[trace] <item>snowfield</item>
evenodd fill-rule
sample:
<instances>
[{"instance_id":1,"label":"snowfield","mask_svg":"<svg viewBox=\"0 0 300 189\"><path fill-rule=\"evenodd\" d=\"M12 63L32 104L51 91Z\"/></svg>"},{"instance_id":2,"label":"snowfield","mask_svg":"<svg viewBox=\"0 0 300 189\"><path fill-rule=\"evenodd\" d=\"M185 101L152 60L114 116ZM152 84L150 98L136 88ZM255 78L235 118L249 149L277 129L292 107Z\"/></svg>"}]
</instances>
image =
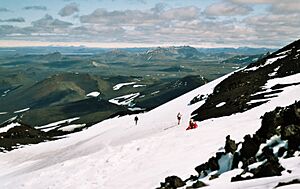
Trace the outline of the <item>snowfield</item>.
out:
<instances>
[{"instance_id":1,"label":"snowfield","mask_svg":"<svg viewBox=\"0 0 300 189\"><path fill-rule=\"evenodd\" d=\"M283 92L266 103L243 113L239 113L234 115L206 120L198 123L199 128L186 131L191 113L205 102L203 101L188 106L191 99L200 94L206 95L211 93L216 85L229 75L227 75L194 90L155 109L147 113L137 115L139 118L138 125L133 124L135 115L127 116L105 120L82 132L71 134L66 138L54 141L29 146L6 153L0 154L0 188L23 189L72 189L76 188L85 189L152 189L158 187L161 181L167 176L176 175L184 179L192 174L196 174L195 167L206 161L220 149L225 143L225 137L229 134L236 142L243 141L244 134L252 134L260 127L261 117L265 112L273 110L278 106L284 106L292 104L295 100L299 100L300 85L286 87ZM257 179L231 183L230 178L242 172L241 168L226 172L217 179L209 181L206 177L202 180L210 186L205 188L264 188L272 188L282 181L289 181L300 177L300 157L280 160L285 168L292 170L291 174L284 171L282 176ZM181 125L177 125L176 116L179 111L183 114ZM292 82L300 81L300 73L293 77ZM282 188L300 188L299 184L294 184ZM222 161L225 170L228 162L225 157ZM281 83L290 82L290 78L284 78ZM274 83L268 83L268 86Z\"/></svg>"}]
</instances>

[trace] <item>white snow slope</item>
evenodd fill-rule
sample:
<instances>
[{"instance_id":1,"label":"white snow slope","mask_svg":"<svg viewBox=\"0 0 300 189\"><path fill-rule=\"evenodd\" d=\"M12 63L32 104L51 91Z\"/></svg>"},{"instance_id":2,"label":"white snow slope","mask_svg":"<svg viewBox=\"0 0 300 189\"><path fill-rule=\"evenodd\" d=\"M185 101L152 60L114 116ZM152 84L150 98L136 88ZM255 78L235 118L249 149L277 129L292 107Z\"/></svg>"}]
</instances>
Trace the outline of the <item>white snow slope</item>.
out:
<instances>
[{"instance_id":1,"label":"white snow slope","mask_svg":"<svg viewBox=\"0 0 300 189\"><path fill-rule=\"evenodd\" d=\"M219 150L225 144L225 138L229 133L236 142L242 141L245 134L253 134L260 126L260 117L267 111L271 111L277 106L284 106L292 104L295 100L299 100L300 85L285 87L284 91L267 103L246 112L224 117L206 120L198 123L199 127L193 130L186 131L191 112L199 107L204 101L188 106L191 99L199 94L209 94L218 83L228 76L225 76L192 91L157 108L147 113L137 115L139 119L137 127L134 123L134 115L106 120L82 132L71 134L66 138L54 141L29 146L6 153L0 154L0 188L17 189L72 189L76 188L85 189L152 189L158 187L160 182L167 176L176 175L184 179L192 174L197 175L193 168L205 162ZM231 183L229 179L242 171L235 170L224 173L218 178L210 181L203 179L211 188L272 188L280 181L289 181L295 178L300 178L300 157L285 160L281 160L284 167L293 170L291 174L284 172L283 176L258 179ZM183 115L181 125L177 125L176 115L180 111ZM291 185L284 188L299 188L299 185ZM300 74L294 75L294 80L300 80Z\"/></svg>"}]
</instances>

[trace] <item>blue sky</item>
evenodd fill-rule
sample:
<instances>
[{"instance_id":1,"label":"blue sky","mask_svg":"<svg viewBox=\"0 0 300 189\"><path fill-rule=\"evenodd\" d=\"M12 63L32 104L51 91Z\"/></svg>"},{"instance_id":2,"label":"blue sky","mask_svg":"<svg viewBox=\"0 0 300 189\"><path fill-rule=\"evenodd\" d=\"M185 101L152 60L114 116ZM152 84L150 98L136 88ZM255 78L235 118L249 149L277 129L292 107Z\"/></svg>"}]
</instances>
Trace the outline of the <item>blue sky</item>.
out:
<instances>
[{"instance_id":1,"label":"blue sky","mask_svg":"<svg viewBox=\"0 0 300 189\"><path fill-rule=\"evenodd\" d=\"M0 46L50 45L79 45L109 47L189 45L203 47L237 47L241 46L264 47L279 47L299 38L300 28L300 0L175 0L50 0L11 0L9 1L0 1Z\"/></svg>"}]
</instances>

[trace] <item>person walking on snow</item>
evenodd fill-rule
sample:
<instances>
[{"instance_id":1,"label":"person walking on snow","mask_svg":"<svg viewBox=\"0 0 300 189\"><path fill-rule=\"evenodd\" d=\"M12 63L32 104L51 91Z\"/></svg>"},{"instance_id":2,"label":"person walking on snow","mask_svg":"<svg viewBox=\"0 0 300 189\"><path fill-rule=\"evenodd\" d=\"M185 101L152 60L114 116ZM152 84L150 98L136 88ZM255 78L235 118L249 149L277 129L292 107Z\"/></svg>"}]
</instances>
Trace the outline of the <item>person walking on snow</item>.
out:
<instances>
[{"instance_id":1,"label":"person walking on snow","mask_svg":"<svg viewBox=\"0 0 300 189\"><path fill-rule=\"evenodd\" d=\"M135 115L134 122L135 120L135 125L137 125L138 119L137 115L136 117Z\"/></svg>"},{"instance_id":2,"label":"person walking on snow","mask_svg":"<svg viewBox=\"0 0 300 189\"><path fill-rule=\"evenodd\" d=\"M182 116L180 112L177 114L178 125L180 125L180 121Z\"/></svg>"}]
</instances>

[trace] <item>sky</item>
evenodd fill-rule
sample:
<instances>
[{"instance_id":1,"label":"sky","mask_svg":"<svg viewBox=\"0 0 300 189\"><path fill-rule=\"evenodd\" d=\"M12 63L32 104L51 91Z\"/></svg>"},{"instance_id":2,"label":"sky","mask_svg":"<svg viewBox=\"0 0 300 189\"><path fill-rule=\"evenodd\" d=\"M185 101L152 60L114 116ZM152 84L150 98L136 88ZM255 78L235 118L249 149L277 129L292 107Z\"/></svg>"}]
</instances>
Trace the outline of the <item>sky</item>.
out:
<instances>
[{"instance_id":1,"label":"sky","mask_svg":"<svg viewBox=\"0 0 300 189\"><path fill-rule=\"evenodd\" d=\"M11 46L45 46L49 45L66 46L111 47L145 47L156 46L189 45L197 47L281 47L299 38L300 30L300 0L294 0L168 0L12 0L8 1L0 0L0 47Z\"/></svg>"}]
</instances>

